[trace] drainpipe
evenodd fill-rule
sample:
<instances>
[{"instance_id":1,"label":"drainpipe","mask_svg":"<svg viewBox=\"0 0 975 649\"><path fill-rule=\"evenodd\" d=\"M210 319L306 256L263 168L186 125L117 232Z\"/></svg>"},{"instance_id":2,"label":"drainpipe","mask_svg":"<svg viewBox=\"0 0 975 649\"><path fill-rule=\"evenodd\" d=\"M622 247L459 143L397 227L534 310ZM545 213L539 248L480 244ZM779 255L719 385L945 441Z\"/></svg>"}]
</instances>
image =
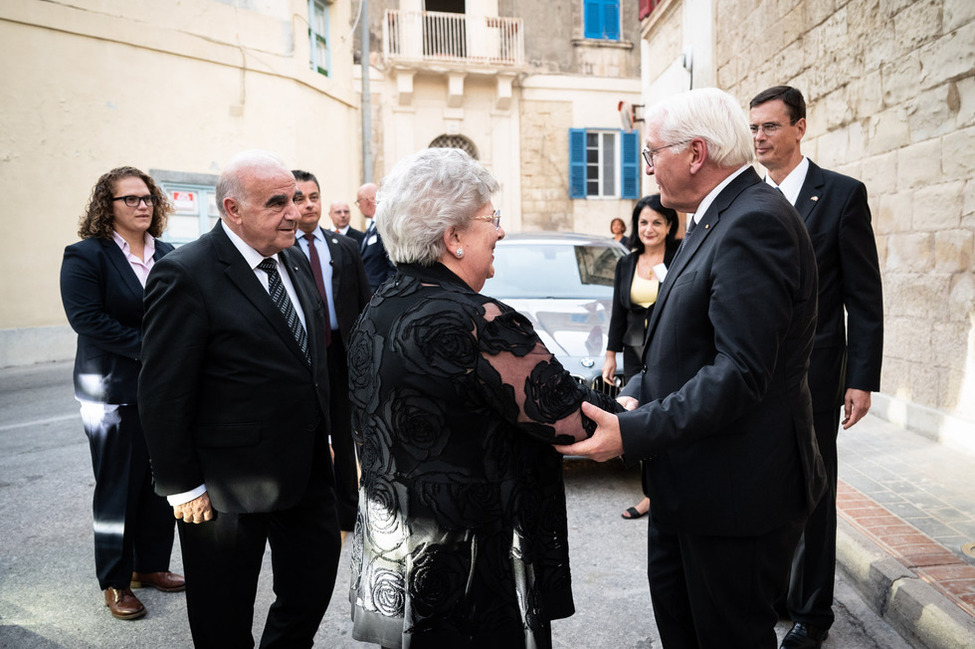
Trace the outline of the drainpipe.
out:
<instances>
[{"instance_id":1,"label":"drainpipe","mask_svg":"<svg viewBox=\"0 0 975 649\"><path fill-rule=\"evenodd\" d=\"M361 55L360 62L362 90L361 105L362 133L362 172L363 184L372 182L372 168L373 170L371 139L371 105L370 82L370 33L368 0L361 0L360 9L361 37Z\"/></svg>"}]
</instances>

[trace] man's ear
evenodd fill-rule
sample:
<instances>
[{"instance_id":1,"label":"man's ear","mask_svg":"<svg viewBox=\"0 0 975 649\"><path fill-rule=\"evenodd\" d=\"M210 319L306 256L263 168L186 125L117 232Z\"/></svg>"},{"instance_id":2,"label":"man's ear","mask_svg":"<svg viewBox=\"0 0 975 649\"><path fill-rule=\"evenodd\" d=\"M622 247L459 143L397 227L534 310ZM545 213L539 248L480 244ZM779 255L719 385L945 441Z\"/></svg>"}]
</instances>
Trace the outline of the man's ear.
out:
<instances>
[{"instance_id":1,"label":"man's ear","mask_svg":"<svg viewBox=\"0 0 975 649\"><path fill-rule=\"evenodd\" d=\"M703 167L708 157L707 142L701 138L693 138L689 144L692 154L690 165L690 174L696 174Z\"/></svg>"},{"instance_id":2,"label":"man's ear","mask_svg":"<svg viewBox=\"0 0 975 649\"><path fill-rule=\"evenodd\" d=\"M798 131L798 139L801 140L804 135L806 128L806 118L800 118L796 121L795 126Z\"/></svg>"},{"instance_id":3,"label":"man's ear","mask_svg":"<svg viewBox=\"0 0 975 649\"><path fill-rule=\"evenodd\" d=\"M228 196L223 199L223 203L224 211L231 223L237 225L241 224L240 205L234 198Z\"/></svg>"}]
</instances>

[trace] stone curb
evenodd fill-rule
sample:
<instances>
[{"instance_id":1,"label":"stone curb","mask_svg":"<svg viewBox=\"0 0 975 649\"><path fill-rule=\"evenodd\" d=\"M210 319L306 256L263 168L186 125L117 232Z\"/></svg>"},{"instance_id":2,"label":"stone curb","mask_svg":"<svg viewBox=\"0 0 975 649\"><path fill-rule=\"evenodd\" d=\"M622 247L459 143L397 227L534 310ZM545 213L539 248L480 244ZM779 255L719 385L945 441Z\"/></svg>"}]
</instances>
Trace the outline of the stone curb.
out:
<instances>
[{"instance_id":1,"label":"stone curb","mask_svg":"<svg viewBox=\"0 0 975 649\"><path fill-rule=\"evenodd\" d=\"M855 587L870 607L917 649L972 649L975 645L975 620L946 596L885 552L875 543L840 517L837 532L837 566Z\"/></svg>"}]
</instances>

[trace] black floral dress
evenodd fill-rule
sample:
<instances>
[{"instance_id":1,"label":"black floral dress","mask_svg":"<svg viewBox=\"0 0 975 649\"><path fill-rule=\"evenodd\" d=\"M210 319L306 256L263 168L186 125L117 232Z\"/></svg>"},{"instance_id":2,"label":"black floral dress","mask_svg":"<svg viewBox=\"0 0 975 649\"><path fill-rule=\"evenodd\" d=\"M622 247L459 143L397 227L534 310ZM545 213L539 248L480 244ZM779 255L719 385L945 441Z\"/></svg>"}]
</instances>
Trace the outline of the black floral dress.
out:
<instances>
[{"instance_id":1,"label":"black floral dress","mask_svg":"<svg viewBox=\"0 0 975 649\"><path fill-rule=\"evenodd\" d=\"M389 647L551 647L550 621L574 613L568 558L566 511L561 456L550 446L590 436L595 424L580 414L583 399L615 412L615 401L579 386L538 339L529 321L510 307L475 292L439 263L434 267L400 266L398 275L376 293L358 321L349 345L350 388L356 433L361 447L362 483L352 549L351 599L355 638Z\"/></svg>"}]
</instances>

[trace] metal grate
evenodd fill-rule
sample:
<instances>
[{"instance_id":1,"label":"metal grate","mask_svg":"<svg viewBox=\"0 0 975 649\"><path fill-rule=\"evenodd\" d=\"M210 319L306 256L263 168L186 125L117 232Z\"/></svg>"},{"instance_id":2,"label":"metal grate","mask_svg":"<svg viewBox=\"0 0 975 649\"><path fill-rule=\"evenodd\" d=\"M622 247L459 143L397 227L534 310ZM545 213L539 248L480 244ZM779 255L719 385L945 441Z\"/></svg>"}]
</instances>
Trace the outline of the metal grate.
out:
<instances>
[{"instance_id":1,"label":"metal grate","mask_svg":"<svg viewBox=\"0 0 975 649\"><path fill-rule=\"evenodd\" d=\"M463 150L476 160L478 156L477 150L472 141L465 137L460 135L440 135L431 142L428 148L455 148Z\"/></svg>"},{"instance_id":2,"label":"metal grate","mask_svg":"<svg viewBox=\"0 0 975 649\"><path fill-rule=\"evenodd\" d=\"M596 392L605 394L615 399L618 395L624 382L622 373L616 373L617 384L612 386L605 383L599 375L590 381L577 375L572 375L577 382L590 388Z\"/></svg>"}]
</instances>

